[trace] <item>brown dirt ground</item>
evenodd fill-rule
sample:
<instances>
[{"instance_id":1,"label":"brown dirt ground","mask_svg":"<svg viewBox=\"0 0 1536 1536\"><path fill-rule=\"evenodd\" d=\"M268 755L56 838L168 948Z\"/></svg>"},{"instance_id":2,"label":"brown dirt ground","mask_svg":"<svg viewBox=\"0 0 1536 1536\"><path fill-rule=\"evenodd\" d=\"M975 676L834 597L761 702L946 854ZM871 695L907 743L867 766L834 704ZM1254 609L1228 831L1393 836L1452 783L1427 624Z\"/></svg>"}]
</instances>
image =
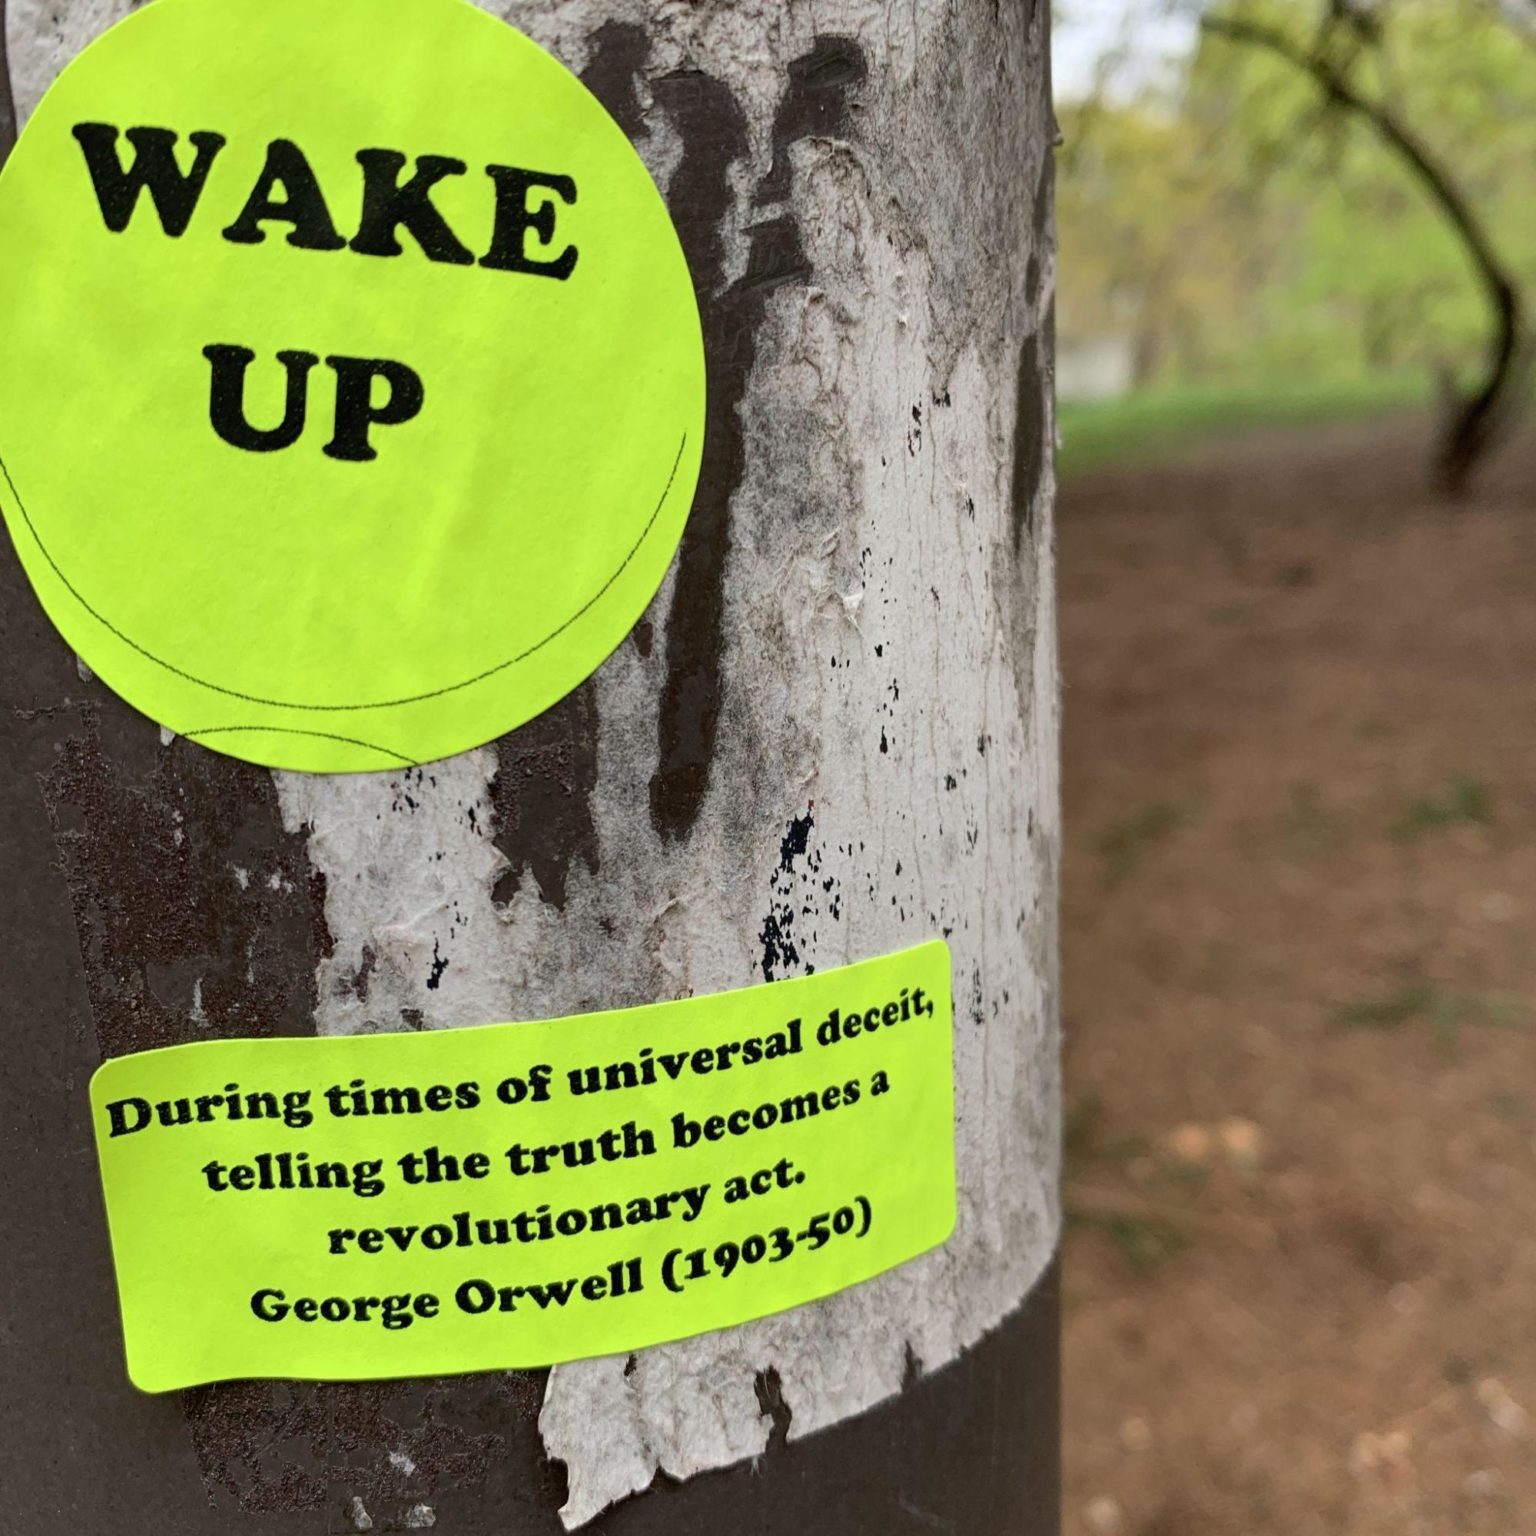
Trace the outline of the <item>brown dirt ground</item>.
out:
<instances>
[{"instance_id":1,"label":"brown dirt ground","mask_svg":"<svg viewBox=\"0 0 1536 1536\"><path fill-rule=\"evenodd\" d=\"M1402 421L1250 440L1180 467L1095 474L1062 489L1059 544L1066 715L1064 943L1068 1110L1065 1342L1066 1528L1070 1536L1279 1536L1536 1532L1536 796L1536 445L1508 451L1460 511L1427 494L1422 425Z\"/></svg>"}]
</instances>

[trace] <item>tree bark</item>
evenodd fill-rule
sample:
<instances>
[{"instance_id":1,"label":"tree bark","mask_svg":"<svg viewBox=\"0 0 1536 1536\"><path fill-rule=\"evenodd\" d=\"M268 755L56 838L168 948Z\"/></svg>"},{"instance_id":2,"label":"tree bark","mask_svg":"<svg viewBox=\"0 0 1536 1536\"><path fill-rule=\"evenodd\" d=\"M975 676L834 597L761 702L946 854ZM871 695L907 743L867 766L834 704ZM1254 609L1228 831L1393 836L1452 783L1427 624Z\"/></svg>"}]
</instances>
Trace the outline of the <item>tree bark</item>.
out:
<instances>
[{"instance_id":1,"label":"tree bark","mask_svg":"<svg viewBox=\"0 0 1536 1536\"><path fill-rule=\"evenodd\" d=\"M0 165L4 161L15 141L16 125L6 44L7 16L6 0L0 0Z\"/></svg>"},{"instance_id":2,"label":"tree bark","mask_svg":"<svg viewBox=\"0 0 1536 1536\"><path fill-rule=\"evenodd\" d=\"M1054 1254L1059 1233L1056 919L1058 710L1051 569L1051 124L1045 0L739 0L732 5L623 0L520 0L504 14L580 72L646 156L676 217L702 302L711 382L702 484L675 569L631 639L571 698L497 744L416 771L329 779L266 772L163 735L85 674L41 615L8 548L3 559L5 975L14 1054L0 1078L0 1145L8 1178L1 1357L10 1389L0 1447L1 1524L38 1536L83 1531L311 1536L342 1531L555 1532L605 1515L604 1532L696 1531L1053 1533L1057 1526ZM944 935L954 949L960 1226L946 1248L868 1284L792 1313L626 1358L450 1380L335 1385L235 1384L146 1399L126 1385L85 1105L85 1078L101 1057L206 1036L441 1028L650 1002L829 967ZM126 4L12 0L8 40L18 108L26 114L55 72Z\"/></svg>"}]
</instances>

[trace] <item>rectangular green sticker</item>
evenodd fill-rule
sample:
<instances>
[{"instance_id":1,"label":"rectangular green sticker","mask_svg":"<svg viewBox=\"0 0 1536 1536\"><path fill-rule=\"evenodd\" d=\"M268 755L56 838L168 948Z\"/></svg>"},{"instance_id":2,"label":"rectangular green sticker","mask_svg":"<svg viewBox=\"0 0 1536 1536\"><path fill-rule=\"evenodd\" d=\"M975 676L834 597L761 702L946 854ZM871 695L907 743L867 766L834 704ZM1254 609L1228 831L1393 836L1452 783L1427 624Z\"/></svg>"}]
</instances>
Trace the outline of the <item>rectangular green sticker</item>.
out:
<instances>
[{"instance_id":1,"label":"rectangular green sticker","mask_svg":"<svg viewBox=\"0 0 1536 1536\"><path fill-rule=\"evenodd\" d=\"M945 1242L956 1221L949 949L937 942L836 970L707 997L542 1022L378 1036L204 1041L110 1060L95 1073L90 1093L118 1281L130 1380L151 1393L233 1378L369 1379L530 1367L631 1350L759 1318L850 1287Z\"/></svg>"}]
</instances>

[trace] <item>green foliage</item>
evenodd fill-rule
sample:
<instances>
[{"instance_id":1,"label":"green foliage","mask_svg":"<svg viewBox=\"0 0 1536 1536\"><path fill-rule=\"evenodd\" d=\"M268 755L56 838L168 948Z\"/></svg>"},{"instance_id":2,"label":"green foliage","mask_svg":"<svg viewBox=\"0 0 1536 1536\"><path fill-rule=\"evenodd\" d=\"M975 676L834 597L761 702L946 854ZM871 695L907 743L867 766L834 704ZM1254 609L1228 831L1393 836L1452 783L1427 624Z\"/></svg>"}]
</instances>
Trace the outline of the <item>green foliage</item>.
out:
<instances>
[{"instance_id":1,"label":"green foliage","mask_svg":"<svg viewBox=\"0 0 1536 1536\"><path fill-rule=\"evenodd\" d=\"M1123 463L1147 464L1172 460L1194 448L1241 431L1355 418L1423 404L1427 397L1423 379L1411 376L1384 375L1345 380L1232 384L1180 385L1142 390L1116 400L1087 403L1063 402L1058 413L1061 442L1057 470L1064 477Z\"/></svg>"},{"instance_id":2,"label":"green foliage","mask_svg":"<svg viewBox=\"0 0 1536 1536\"><path fill-rule=\"evenodd\" d=\"M1423 797L1412 802L1402 817L1391 829L1392 836L1399 841L1414 841L1431 832L1462 824L1490 825L1493 819L1492 800L1487 787L1480 780L1459 774L1450 780L1442 794Z\"/></svg>"},{"instance_id":3,"label":"green foliage","mask_svg":"<svg viewBox=\"0 0 1536 1536\"><path fill-rule=\"evenodd\" d=\"M1116 885L1130 875L1139 864L1146 849L1188 823L1192 814L1188 807L1166 802L1157 802L1145 806L1109 829L1099 841L1099 851L1104 858L1106 883Z\"/></svg>"},{"instance_id":4,"label":"green foliage","mask_svg":"<svg viewBox=\"0 0 1536 1536\"><path fill-rule=\"evenodd\" d=\"M1126 1211L1087 1212L1069 1206L1066 1213L1068 1225L1101 1230L1108 1236L1128 1268L1139 1277L1149 1277L1190 1246L1190 1236L1177 1222L1158 1216L1144 1216Z\"/></svg>"},{"instance_id":5,"label":"green foliage","mask_svg":"<svg viewBox=\"0 0 1536 1536\"><path fill-rule=\"evenodd\" d=\"M1426 984L1413 984L1382 997L1341 1006L1334 1014L1334 1024L1341 1029L1364 1030L1390 1030L1430 1013L1438 999L1435 989Z\"/></svg>"},{"instance_id":6,"label":"green foliage","mask_svg":"<svg viewBox=\"0 0 1536 1536\"><path fill-rule=\"evenodd\" d=\"M1103 1107L1099 1094L1091 1093L1076 1099L1066 1106L1063 1114L1062 1133L1063 1154L1067 1161L1089 1157L1096 1143Z\"/></svg>"},{"instance_id":7,"label":"green foliage","mask_svg":"<svg viewBox=\"0 0 1536 1536\"><path fill-rule=\"evenodd\" d=\"M1072 105L1061 112L1066 139L1060 184L1061 334L1065 342L1112 333L1131 337L1141 385L1252 385L1306 379L1317 389L1382 376L1425 378L1466 369L1487 345L1488 318L1462 246L1411 173L1368 126L1326 102L1314 82L1286 61L1208 34L1175 85L1128 100ZM1391 109L1450 171L1518 279L1536 290L1536 201L1528 193L1536 152L1536 48L1490 5L1473 0L1376 0L1370 8L1381 42L1366 46L1346 31L1327 44L1329 55L1362 90ZM1328 7L1323 0L1213 0L1208 11L1266 22L1310 51Z\"/></svg>"},{"instance_id":8,"label":"green foliage","mask_svg":"<svg viewBox=\"0 0 1536 1536\"><path fill-rule=\"evenodd\" d=\"M1333 1018L1335 1027L1346 1030L1389 1031L1421 1019L1428 1022L1433 1040L1445 1050L1456 1046L1463 1024L1508 1028L1525 1026L1530 1014L1521 1001L1498 994L1482 997L1462 996L1426 982L1414 982L1386 995L1337 1008Z\"/></svg>"}]
</instances>

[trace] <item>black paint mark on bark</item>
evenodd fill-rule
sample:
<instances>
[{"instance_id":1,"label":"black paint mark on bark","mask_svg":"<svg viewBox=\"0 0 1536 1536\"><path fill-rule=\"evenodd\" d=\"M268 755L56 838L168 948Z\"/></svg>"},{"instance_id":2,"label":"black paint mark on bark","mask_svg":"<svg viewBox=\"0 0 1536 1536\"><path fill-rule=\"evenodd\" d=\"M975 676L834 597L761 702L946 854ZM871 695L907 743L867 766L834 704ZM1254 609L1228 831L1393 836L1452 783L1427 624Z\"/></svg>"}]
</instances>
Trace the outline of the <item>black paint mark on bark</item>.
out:
<instances>
[{"instance_id":1,"label":"black paint mark on bark","mask_svg":"<svg viewBox=\"0 0 1536 1536\"><path fill-rule=\"evenodd\" d=\"M328 885L324 872L311 868L307 880L311 921L310 930L313 949L317 961L331 958L334 954L334 938L329 929L326 918L325 907ZM306 843L310 828L306 825L304 832Z\"/></svg>"},{"instance_id":2,"label":"black paint mark on bark","mask_svg":"<svg viewBox=\"0 0 1536 1536\"><path fill-rule=\"evenodd\" d=\"M813 807L808 807L806 814L791 820L781 841L779 863L770 877L770 905L759 936L764 949L762 964L765 980L776 980L776 973L801 963L800 949L796 937L796 918L812 917L815 910L806 897L815 891L815 881L822 864L820 855L809 851L810 834L814 826ZM805 869L796 871L796 862L804 859ZM804 973L813 974L814 966L807 965Z\"/></svg>"},{"instance_id":3,"label":"black paint mark on bark","mask_svg":"<svg viewBox=\"0 0 1536 1536\"><path fill-rule=\"evenodd\" d=\"M598 841L590 802L597 776L597 712L595 686L589 681L541 716L499 741L496 745L498 764L490 789L495 817L495 843L510 862L492 894L498 905L511 901L526 871L531 871L543 900L563 911L571 869L578 859L593 873L599 866Z\"/></svg>"},{"instance_id":4,"label":"black paint mark on bark","mask_svg":"<svg viewBox=\"0 0 1536 1536\"><path fill-rule=\"evenodd\" d=\"M1043 370L1038 335L1031 334L1021 348L1018 375L1011 492L1011 518L1014 556L1019 554L1026 535L1033 536L1035 499L1039 490L1044 468L1048 419L1046 405L1046 378Z\"/></svg>"},{"instance_id":5,"label":"black paint mark on bark","mask_svg":"<svg viewBox=\"0 0 1536 1536\"><path fill-rule=\"evenodd\" d=\"M285 832L270 773L182 741L162 750L156 729L116 701L86 711L84 733L67 737L42 785L67 878L102 1057L205 1038L313 1034L315 976L324 930L323 912L314 909L305 835Z\"/></svg>"},{"instance_id":6,"label":"black paint mark on bark","mask_svg":"<svg viewBox=\"0 0 1536 1536\"><path fill-rule=\"evenodd\" d=\"M155 727L92 683L99 700L84 704L41 779L43 797L73 905L92 1018L103 1056L202 1038L312 1033L317 965L332 943L323 921L323 886L308 867L306 832L285 832L271 773L182 741L163 748ZM227 1382L182 1393L181 1404L207 1501L182 1530L226 1530L256 1514L312 1511L327 1529L349 1529L352 1499L361 1497L379 1529L406 1529L412 1508L429 1502L442 1525L488 1529L487 1510L554 1509L565 1500L564 1469L544 1456L535 1423L547 1372L515 1372L440 1381L324 1384ZM352 984L364 995L374 960L367 950Z\"/></svg>"},{"instance_id":7,"label":"black paint mark on bark","mask_svg":"<svg viewBox=\"0 0 1536 1536\"><path fill-rule=\"evenodd\" d=\"M811 276L811 267L802 247L797 220L787 216L763 221L749 228L750 241L746 271L732 290L745 309L747 300L759 300L768 293L782 286L804 284ZM751 306L756 315L754 326L762 319L761 304Z\"/></svg>"},{"instance_id":8,"label":"black paint mark on bark","mask_svg":"<svg viewBox=\"0 0 1536 1536\"><path fill-rule=\"evenodd\" d=\"M1055 167L1054 157L1049 154L1045 157L1036 191L1032 211L1032 225L1035 238L1033 243L1036 251L1045 250L1051 238L1054 201Z\"/></svg>"},{"instance_id":9,"label":"black paint mark on bark","mask_svg":"<svg viewBox=\"0 0 1536 1536\"><path fill-rule=\"evenodd\" d=\"M809 810L805 816L792 819L785 836L781 841L781 871L786 874L791 872L794 859L803 856L807 851L810 833L814 824L813 817Z\"/></svg>"},{"instance_id":10,"label":"black paint mark on bark","mask_svg":"<svg viewBox=\"0 0 1536 1536\"><path fill-rule=\"evenodd\" d=\"M437 990L440 986L442 977L448 968L450 962L440 954L440 946L438 941L434 940L433 956L426 985L429 990Z\"/></svg>"},{"instance_id":11,"label":"black paint mark on bark","mask_svg":"<svg viewBox=\"0 0 1536 1536\"><path fill-rule=\"evenodd\" d=\"M498 767L491 788L495 819L495 843L510 862L491 895L497 905L510 902L530 870L542 899L558 909L564 909L570 872L578 860L594 873L598 866L597 838L591 804L597 776L598 711L594 684L588 682L548 711L497 742ZM651 51L644 28L610 20L591 35L589 61L580 78L633 141L649 135L638 85ZM435 959L429 987L437 986L446 963Z\"/></svg>"},{"instance_id":12,"label":"black paint mark on bark","mask_svg":"<svg viewBox=\"0 0 1536 1536\"><path fill-rule=\"evenodd\" d=\"M772 1425L764 1454L770 1454L782 1450L787 1443L794 1413L783 1395L781 1378L776 1368L770 1366L766 1370L758 1372L754 1381L754 1388L762 1417L770 1418Z\"/></svg>"},{"instance_id":13,"label":"black paint mark on bark","mask_svg":"<svg viewBox=\"0 0 1536 1536\"><path fill-rule=\"evenodd\" d=\"M366 1004L368 999L372 975L377 966L377 954L372 946L366 943L362 947L360 962L350 980L350 986L359 1002Z\"/></svg>"},{"instance_id":14,"label":"black paint mark on bark","mask_svg":"<svg viewBox=\"0 0 1536 1536\"><path fill-rule=\"evenodd\" d=\"M762 320L762 295L744 298L726 285L723 226L731 205L730 166L747 152L746 118L726 86L699 72L676 72L655 82L656 99L682 138L684 153L669 187L669 201L699 297L709 378L705 441L699 486L680 548L674 596L665 638L667 673L658 713L658 764L649 789L652 821L661 835L678 839L693 826L706 788L720 712L720 665L724 568L729 542L729 503L745 472L744 444L737 414L756 352L756 331Z\"/></svg>"},{"instance_id":15,"label":"black paint mark on bark","mask_svg":"<svg viewBox=\"0 0 1536 1536\"><path fill-rule=\"evenodd\" d=\"M1021 348L1018 376L1011 495L1011 520L1014 555L1019 555L1026 534L1033 536L1035 505L1050 450L1049 396L1054 345L1054 304L1043 318L1038 313L1042 273L1037 253L1047 248L1051 237L1054 199L1054 159L1047 153L1036 189L1031 216L1035 245L1026 268L1025 298L1028 310L1027 323L1036 327Z\"/></svg>"},{"instance_id":16,"label":"black paint mark on bark","mask_svg":"<svg viewBox=\"0 0 1536 1536\"><path fill-rule=\"evenodd\" d=\"M16 140L16 119L6 39L7 25L6 0L0 0L0 164L2 166Z\"/></svg>"},{"instance_id":17,"label":"black paint mark on bark","mask_svg":"<svg viewBox=\"0 0 1536 1536\"><path fill-rule=\"evenodd\" d=\"M667 675L658 714L658 765L650 785L651 821L663 838L686 837L698 817L714 760L722 701L721 665L725 568L730 546L730 504L745 474L745 444L738 414L756 358L769 293L781 286L804 283L811 273L795 218L788 214L751 226L745 275L727 284L723 230L732 205L731 165L745 155L748 145L744 114L725 85L697 71L679 71L656 80L653 92L685 147L667 194L700 299L709 376L706 436L699 489L682 542L666 640ZM790 64L790 81L775 122L773 162L757 189L757 203L782 199L790 187L789 147L810 133L845 131L850 115L849 95L864 78L863 56L849 38L819 37L811 52Z\"/></svg>"},{"instance_id":18,"label":"black paint mark on bark","mask_svg":"<svg viewBox=\"0 0 1536 1536\"><path fill-rule=\"evenodd\" d=\"M792 907L776 902L765 917L759 938L763 945L762 965L765 981L776 980L776 971L798 964L800 956L793 937L794 911Z\"/></svg>"},{"instance_id":19,"label":"black paint mark on bark","mask_svg":"<svg viewBox=\"0 0 1536 1536\"><path fill-rule=\"evenodd\" d=\"M904 1363L902 1385L902 1392L909 1391L919 1383L923 1376L924 1370L922 1362L909 1340L904 1345Z\"/></svg>"},{"instance_id":20,"label":"black paint mark on bark","mask_svg":"<svg viewBox=\"0 0 1536 1536\"><path fill-rule=\"evenodd\" d=\"M589 61L580 78L632 141L647 137L649 132L637 85L650 57L650 42L643 27L613 20L606 22L591 35Z\"/></svg>"},{"instance_id":21,"label":"black paint mark on bark","mask_svg":"<svg viewBox=\"0 0 1536 1536\"><path fill-rule=\"evenodd\" d=\"M776 115L773 132L773 161L757 190L755 202L759 205L787 198L793 181L789 147L807 137L847 137L851 127L852 93L867 82L867 69L863 53L854 39L828 35L818 37L811 52L788 65L788 85Z\"/></svg>"},{"instance_id":22,"label":"black paint mark on bark","mask_svg":"<svg viewBox=\"0 0 1536 1536\"><path fill-rule=\"evenodd\" d=\"M399 1530L409 1525L409 1511L426 1502L445 1526L452 1512L498 1510L503 1518L527 1503L556 1508L565 1496L564 1468L538 1454L535 1423L545 1373L510 1373L481 1377L355 1384L238 1382L190 1390L184 1394L196 1450L215 1508L254 1514L300 1511L328 1512L326 1529L349 1530L354 1499L360 1499L379 1530Z\"/></svg>"}]
</instances>

